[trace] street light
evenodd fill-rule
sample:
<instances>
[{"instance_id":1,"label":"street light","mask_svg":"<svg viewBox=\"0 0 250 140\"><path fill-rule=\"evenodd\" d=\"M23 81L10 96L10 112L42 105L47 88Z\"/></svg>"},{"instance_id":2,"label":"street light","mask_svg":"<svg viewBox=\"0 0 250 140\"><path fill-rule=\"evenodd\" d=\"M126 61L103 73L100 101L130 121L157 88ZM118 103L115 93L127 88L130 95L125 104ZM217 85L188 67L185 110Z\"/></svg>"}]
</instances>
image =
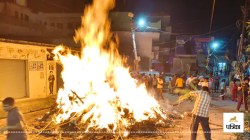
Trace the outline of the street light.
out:
<instances>
[{"instance_id":1,"label":"street light","mask_svg":"<svg viewBox=\"0 0 250 140\"><path fill-rule=\"evenodd\" d=\"M147 26L147 22L146 18L142 16L136 20L134 20L134 14L130 12L129 11L128 16L129 18L130 16L131 26L132 41L133 45L134 58L134 70L137 72L139 72L139 66L140 58L137 53L137 49L136 42L135 33L137 29L152 29L160 31L159 30L159 29L153 27Z\"/></svg>"},{"instance_id":2,"label":"street light","mask_svg":"<svg viewBox=\"0 0 250 140\"><path fill-rule=\"evenodd\" d=\"M210 48L214 51L218 50L222 43L222 41L214 41L210 43Z\"/></svg>"},{"instance_id":3,"label":"street light","mask_svg":"<svg viewBox=\"0 0 250 140\"><path fill-rule=\"evenodd\" d=\"M146 25L146 20L144 18L140 18L138 21L138 26L141 27L145 27Z\"/></svg>"},{"instance_id":4,"label":"street light","mask_svg":"<svg viewBox=\"0 0 250 140\"><path fill-rule=\"evenodd\" d=\"M212 42L211 47L213 50L219 49L217 48L220 46L219 42Z\"/></svg>"},{"instance_id":5,"label":"street light","mask_svg":"<svg viewBox=\"0 0 250 140\"><path fill-rule=\"evenodd\" d=\"M213 57L214 58L212 62L213 63L213 67L211 69L213 73L214 76L214 65L215 65L218 58L216 56L216 51L220 50L218 49L221 48L222 41L218 40L216 41L214 41L210 42L210 44L208 48L207 64L207 67L209 67L210 59L211 58Z\"/></svg>"}]
</instances>

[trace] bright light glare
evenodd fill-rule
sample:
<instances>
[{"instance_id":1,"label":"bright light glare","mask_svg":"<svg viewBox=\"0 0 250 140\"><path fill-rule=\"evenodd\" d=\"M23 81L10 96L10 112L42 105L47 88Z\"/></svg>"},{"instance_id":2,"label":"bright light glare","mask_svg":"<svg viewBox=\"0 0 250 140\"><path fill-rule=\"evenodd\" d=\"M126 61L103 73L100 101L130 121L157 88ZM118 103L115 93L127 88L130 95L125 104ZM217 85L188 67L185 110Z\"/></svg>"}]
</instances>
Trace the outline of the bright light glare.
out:
<instances>
[{"instance_id":1,"label":"bright light glare","mask_svg":"<svg viewBox=\"0 0 250 140\"><path fill-rule=\"evenodd\" d=\"M140 27L144 27L145 25L145 20L143 19L139 19L138 23Z\"/></svg>"},{"instance_id":2,"label":"bright light glare","mask_svg":"<svg viewBox=\"0 0 250 140\"><path fill-rule=\"evenodd\" d=\"M213 44L212 42L212 47L213 49L217 49L219 47L219 43L215 42Z\"/></svg>"}]
</instances>

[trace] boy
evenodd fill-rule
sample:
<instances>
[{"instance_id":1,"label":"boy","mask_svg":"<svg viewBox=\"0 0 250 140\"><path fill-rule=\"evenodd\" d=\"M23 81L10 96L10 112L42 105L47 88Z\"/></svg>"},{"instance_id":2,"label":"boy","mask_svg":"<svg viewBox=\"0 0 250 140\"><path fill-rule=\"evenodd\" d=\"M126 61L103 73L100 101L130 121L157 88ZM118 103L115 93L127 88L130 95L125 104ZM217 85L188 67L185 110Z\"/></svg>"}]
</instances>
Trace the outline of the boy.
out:
<instances>
[{"instance_id":1,"label":"boy","mask_svg":"<svg viewBox=\"0 0 250 140\"><path fill-rule=\"evenodd\" d=\"M7 140L27 140L27 137L24 128L24 122L22 114L19 111L17 107L15 107L15 100L11 97L6 97L2 102L3 107L4 111L8 112L7 121L7 126L4 127L0 129L0 133L3 133L4 131L8 131L7 138Z\"/></svg>"}]
</instances>

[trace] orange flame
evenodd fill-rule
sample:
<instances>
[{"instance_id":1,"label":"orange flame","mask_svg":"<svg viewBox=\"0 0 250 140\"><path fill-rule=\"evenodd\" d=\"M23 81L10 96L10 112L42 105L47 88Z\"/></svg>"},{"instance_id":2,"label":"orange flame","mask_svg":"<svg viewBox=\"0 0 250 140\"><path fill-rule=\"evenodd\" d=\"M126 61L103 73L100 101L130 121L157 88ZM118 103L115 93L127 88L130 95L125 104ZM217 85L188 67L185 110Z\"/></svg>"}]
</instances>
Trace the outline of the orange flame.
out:
<instances>
[{"instance_id":1,"label":"orange flame","mask_svg":"<svg viewBox=\"0 0 250 140\"><path fill-rule=\"evenodd\" d=\"M110 23L108 19L108 11L114 7L115 1L113 0L94 0L93 5L86 8L82 20L82 26L76 31L75 40L81 43L82 47L81 56L72 55L70 51L66 54L62 54L66 49L62 46L58 46L54 51L56 58L62 63L63 67L62 77L64 81L64 88L59 90L57 100L58 108L62 110L60 113L55 116L54 120L57 124L72 118L72 114L74 114L74 118L80 118L80 123L87 124L86 132L90 128L105 128L112 131L117 130L121 125L124 129L132 125L130 119L126 115L130 114L133 119L138 122L152 118L156 118L158 114L165 119L167 117L160 111L160 106L156 100L148 94L144 85L137 86L137 81L130 76L128 68L124 67L124 62L122 57L118 54L117 43L118 41L113 38L110 32ZM114 127L110 127L111 124Z\"/></svg>"}]
</instances>

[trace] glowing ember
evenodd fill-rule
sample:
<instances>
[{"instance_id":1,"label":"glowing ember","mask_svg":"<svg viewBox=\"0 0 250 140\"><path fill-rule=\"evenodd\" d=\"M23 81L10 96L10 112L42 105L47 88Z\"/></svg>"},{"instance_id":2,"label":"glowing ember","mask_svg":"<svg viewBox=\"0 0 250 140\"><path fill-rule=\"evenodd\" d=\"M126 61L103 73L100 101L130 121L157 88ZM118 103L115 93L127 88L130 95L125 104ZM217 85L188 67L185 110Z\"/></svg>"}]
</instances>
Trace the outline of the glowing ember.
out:
<instances>
[{"instance_id":1,"label":"glowing ember","mask_svg":"<svg viewBox=\"0 0 250 140\"><path fill-rule=\"evenodd\" d=\"M144 85L137 85L137 81L130 76L128 68L124 67L124 60L118 53L117 42L109 31L110 31L110 23L108 20L108 12L114 5L114 0L94 0L93 5L86 8L82 20L82 26L76 31L75 40L81 43L82 47L81 56L72 55L70 51L67 52L63 46L58 46L54 51L57 60L58 60L62 63L63 67L62 77L64 81L64 89L59 89L57 100L58 108L62 111L54 117L54 121L58 124L73 118L79 118L79 124L87 125L86 130L88 132L90 128L97 129L105 129L110 131L114 131L121 128L125 129L134 124L133 121L139 122L150 119L159 117L163 118L167 117L160 111L160 106L156 100L148 94Z\"/></svg>"}]
</instances>

